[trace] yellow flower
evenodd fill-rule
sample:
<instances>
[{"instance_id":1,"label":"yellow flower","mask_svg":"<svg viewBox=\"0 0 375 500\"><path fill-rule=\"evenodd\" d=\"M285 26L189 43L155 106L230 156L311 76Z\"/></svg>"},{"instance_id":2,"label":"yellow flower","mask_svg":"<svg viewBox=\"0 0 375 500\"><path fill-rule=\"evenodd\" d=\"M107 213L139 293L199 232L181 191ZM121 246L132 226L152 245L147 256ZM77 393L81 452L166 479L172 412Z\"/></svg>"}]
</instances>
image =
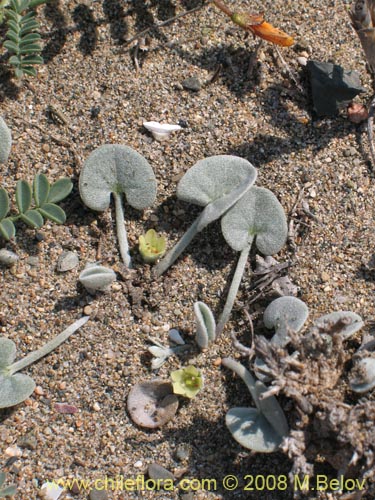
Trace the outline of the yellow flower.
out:
<instances>
[{"instance_id":1,"label":"yellow flower","mask_svg":"<svg viewBox=\"0 0 375 500\"><path fill-rule=\"evenodd\" d=\"M146 234L139 237L139 250L143 260L147 263L151 264L156 262L165 252L166 248L166 239L162 236L158 236L154 229L151 229L146 232Z\"/></svg>"},{"instance_id":2,"label":"yellow flower","mask_svg":"<svg viewBox=\"0 0 375 500\"><path fill-rule=\"evenodd\" d=\"M198 369L191 365L185 368L171 372L171 376L173 388L173 393L181 395L185 397L191 398L195 397L198 392L203 388L203 377L201 373Z\"/></svg>"}]
</instances>

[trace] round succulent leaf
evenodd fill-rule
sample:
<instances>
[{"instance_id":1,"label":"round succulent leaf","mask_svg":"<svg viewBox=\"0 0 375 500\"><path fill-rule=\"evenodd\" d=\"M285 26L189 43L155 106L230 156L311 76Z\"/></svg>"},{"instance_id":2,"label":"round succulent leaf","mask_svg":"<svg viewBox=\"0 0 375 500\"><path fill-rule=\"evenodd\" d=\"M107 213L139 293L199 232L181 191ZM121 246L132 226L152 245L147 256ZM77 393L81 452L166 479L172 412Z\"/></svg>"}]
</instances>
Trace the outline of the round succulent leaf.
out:
<instances>
[{"instance_id":1,"label":"round succulent leaf","mask_svg":"<svg viewBox=\"0 0 375 500\"><path fill-rule=\"evenodd\" d=\"M8 218L4 219L0 222L0 235L5 239L8 241L14 237L16 233L16 229L12 221Z\"/></svg>"},{"instance_id":2,"label":"round succulent leaf","mask_svg":"<svg viewBox=\"0 0 375 500\"><path fill-rule=\"evenodd\" d=\"M109 208L111 193L124 193L129 204L135 209L143 209L151 205L156 200L156 180L152 168L144 157L128 146L113 144L106 144L93 151L84 163L79 180L79 189L81 197L86 206L97 211L103 211Z\"/></svg>"},{"instance_id":3,"label":"round succulent leaf","mask_svg":"<svg viewBox=\"0 0 375 500\"><path fill-rule=\"evenodd\" d=\"M370 357L362 359L357 362L353 370L355 375L350 382L350 386L353 391L359 393L364 393L369 391L375 388L375 359Z\"/></svg>"},{"instance_id":4,"label":"round succulent leaf","mask_svg":"<svg viewBox=\"0 0 375 500\"><path fill-rule=\"evenodd\" d=\"M73 182L68 178L62 178L54 182L50 187L47 199L49 203L57 203L61 201L69 195L73 188Z\"/></svg>"},{"instance_id":5,"label":"round succulent leaf","mask_svg":"<svg viewBox=\"0 0 375 500\"><path fill-rule=\"evenodd\" d=\"M221 224L223 235L228 244L236 251L242 251L255 240L255 243L259 251L265 255L271 255L277 253L285 243L287 236L287 222L284 210L274 194L267 189L253 186L242 197L221 219Z\"/></svg>"},{"instance_id":6,"label":"round succulent leaf","mask_svg":"<svg viewBox=\"0 0 375 500\"><path fill-rule=\"evenodd\" d=\"M50 189L50 185L48 180L45 174L37 174L34 179L33 184L33 190L35 202L37 207L39 207L46 203L47 201Z\"/></svg>"},{"instance_id":7,"label":"round succulent leaf","mask_svg":"<svg viewBox=\"0 0 375 500\"><path fill-rule=\"evenodd\" d=\"M180 181L177 187L177 197L182 200L201 206L205 206L214 201L230 193L234 189L239 186L250 176L254 177L254 183L257 176L257 171L250 162L242 158L232 155L216 155L199 161L187 171Z\"/></svg>"},{"instance_id":8,"label":"round succulent leaf","mask_svg":"<svg viewBox=\"0 0 375 500\"><path fill-rule=\"evenodd\" d=\"M257 452L266 453L270 453L276 451L280 445L282 440L280 436L273 428L269 422L259 410L254 408L247 408L237 407L229 410L226 415L226 424L234 439L241 445L246 448Z\"/></svg>"},{"instance_id":9,"label":"round succulent leaf","mask_svg":"<svg viewBox=\"0 0 375 500\"><path fill-rule=\"evenodd\" d=\"M12 137L11 132L7 125L2 117L0 117L0 163L5 163L7 160L9 156L11 148L12 142Z\"/></svg>"},{"instance_id":10,"label":"round succulent leaf","mask_svg":"<svg viewBox=\"0 0 375 500\"><path fill-rule=\"evenodd\" d=\"M0 338L0 371L5 368L12 364L15 358L16 354L16 347L15 343L11 340L7 338Z\"/></svg>"},{"instance_id":11,"label":"round succulent leaf","mask_svg":"<svg viewBox=\"0 0 375 500\"><path fill-rule=\"evenodd\" d=\"M9 211L10 205L9 200L9 196L7 192L4 188L0 188L0 220L5 218L7 214Z\"/></svg>"},{"instance_id":12,"label":"round succulent leaf","mask_svg":"<svg viewBox=\"0 0 375 500\"><path fill-rule=\"evenodd\" d=\"M24 214L21 214L21 218L25 223L34 228L38 228L38 229L42 227L44 223L44 220L42 216L37 210L34 209L26 211Z\"/></svg>"},{"instance_id":13,"label":"round succulent leaf","mask_svg":"<svg viewBox=\"0 0 375 500\"><path fill-rule=\"evenodd\" d=\"M158 428L165 424L174 418L178 408L178 398L173 392L173 388L171 383L156 379L152 381L142 382L133 386L129 393L127 401L127 408L131 418L138 426L149 428Z\"/></svg>"},{"instance_id":14,"label":"round succulent leaf","mask_svg":"<svg viewBox=\"0 0 375 500\"><path fill-rule=\"evenodd\" d=\"M31 204L32 198L32 189L30 185L27 181L23 180L19 180L16 185L16 201L19 212L22 213L26 212L29 208Z\"/></svg>"},{"instance_id":15,"label":"round succulent leaf","mask_svg":"<svg viewBox=\"0 0 375 500\"><path fill-rule=\"evenodd\" d=\"M0 492L1 498L9 498L13 497L16 493L17 492L17 488L15 485L11 485L1 489Z\"/></svg>"},{"instance_id":16,"label":"round succulent leaf","mask_svg":"<svg viewBox=\"0 0 375 500\"><path fill-rule=\"evenodd\" d=\"M341 329L340 328L340 333L344 339L348 339L355 333L363 327L364 323L361 317L357 314L351 311L336 311L318 318L320 319L315 320L314 325L323 330L329 329L331 325L335 324L343 320L343 325ZM345 325L344 322L349 322Z\"/></svg>"},{"instance_id":17,"label":"round succulent leaf","mask_svg":"<svg viewBox=\"0 0 375 500\"><path fill-rule=\"evenodd\" d=\"M286 296L278 298L270 303L266 309L263 317L264 325L269 329L275 328L275 334L271 341L272 343L281 347L285 347L289 343L288 329L297 332L300 330L306 321L308 316L308 308L304 302L297 298Z\"/></svg>"},{"instance_id":18,"label":"round succulent leaf","mask_svg":"<svg viewBox=\"0 0 375 500\"><path fill-rule=\"evenodd\" d=\"M35 383L32 378L27 375L19 374L8 376L4 376L0 374L0 408L5 408L9 407L14 406L22 402L30 396L33 392L35 388Z\"/></svg>"},{"instance_id":19,"label":"round succulent leaf","mask_svg":"<svg viewBox=\"0 0 375 500\"><path fill-rule=\"evenodd\" d=\"M43 206L38 208L38 210L44 217L49 219L59 224L63 224L66 220L66 215L63 209L57 205L53 203L45 203Z\"/></svg>"}]
</instances>

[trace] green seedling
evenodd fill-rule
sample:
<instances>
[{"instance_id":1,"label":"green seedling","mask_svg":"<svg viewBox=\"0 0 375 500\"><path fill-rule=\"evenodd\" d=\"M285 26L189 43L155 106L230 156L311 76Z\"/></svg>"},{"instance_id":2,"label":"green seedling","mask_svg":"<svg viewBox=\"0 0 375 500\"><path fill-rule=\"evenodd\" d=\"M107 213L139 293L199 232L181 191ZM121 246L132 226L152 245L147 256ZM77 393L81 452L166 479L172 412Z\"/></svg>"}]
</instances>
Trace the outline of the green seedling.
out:
<instances>
[{"instance_id":1,"label":"green seedling","mask_svg":"<svg viewBox=\"0 0 375 500\"><path fill-rule=\"evenodd\" d=\"M186 248L193 238L209 224L218 219L246 193L255 182L257 175L257 170L246 160L232 155L218 155L201 160L188 170L179 183L177 189L177 197L182 200L205 208L179 241L155 267L155 272L158 277L167 270Z\"/></svg>"},{"instance_id":2,"label":"green seedling","mask_svg":"<svg viewBox=\"0 0 375 500\"><path fill-rule=\"evenodd\" d=\"M285 415L276 398L273 396L262 397L269 390L261 381L257 381L247 369L241 364L230 358L223 358L222 364L236 373L245 383L254 401L256 408L239 407L230 409L226 416L226 424L234 439L240 444L246 448L258 452L268 453L277 451L283 439L288 436L289 430Z\"/></svg>"},{"instance_id":3,"label":"green seedling","mask_svg":"<svg viewBox=\"0 0 375 500\"><path fill-rule=\"evenodd\" d=\"M78 329L88 321L89 316L85 316L75 322L56 337L37 350L29 354L21 360L14 362L16 354L16 346L14 342L7 338L0 338L0 409L14 406L22 402L30 396L34 390L35 386L35 382L30 376L16 373L29 366L48 354L59 346L73 334Z\"/></svg>"},{"instance_id":4,"label":"green seedling","mask_svg":"<svg viewBox=\"0 0 375 500\"><path fill-rule=\"evenodd\" d=\"M287 225L285 213L281 205L273 193L265 188L251 187L243 197L225 214L221 221L222 232L227 243L235 250L241 252L223 311L219 319L215 335L221 334L229 318L240 284L251 247L254 243L259 251L265 255L272 255L278 252L285 243L287 236Z\"/></svg>"},{"instance_id":5,"label":"green seedling","mask_svg":"<svg viewBox=\"0 0 375 500\"><path fill-rule=\"evenodd\" d=\"M0 4L0 24L5 17L7 21L8 30L6 34L6 40L2 45L7 49L11 55L9 62L15 69L15 76L20 79L25 75L36 76L36 70L34 66L43 63L43 59L40 55L42 48L40 44L41 36L39 32L39 24L36 19L36 14L34 9L39 5L47 2L49 0L3 0Z\"/></svg>"},{"instance_id":6,"label":"green seedling","mask_svg":"<svg viewBox=\"0 0 375 500\"><path fill-rule=\"evenodd\" d=\"M16 232L15 222L21 220L29 226L38 229L43 226L45 217L59 224L63 224L66 219L66 213L56 204L69 195L73 187L71 180L67 178L60 179L51 185L44 174L37 174L34 179L33 186L24 180L18 181L16 187L16 203L18 210L18 215L8 215L10 208L10 203L8 193L4 188L0 188L0 236L8 241L15 236ZM34 207L32 207L33 198L34 196Z\"/></svg>"},{"instance_id":7,"label":"green seedling","mask_svg":"<svg viewBox=\"0 0 375 500\"><path fill-rule=\"evenodd\" d=\"M308 309L305 303L294 297L285 296L287 297L281 297L271 302L264 312L263 321L267 329L275 329L275 333L269 343L279 347L284 347L289 343L290 339L288 335L289 331L297 332L302 328L308 316ZM258 357L255 360L253 369L258 378L266 383L269 379L264 372L266 368L264 361Z\"/></svg>"},{"instance_id":8,"label":"green seedling","mask_svg":"<svg viewBox=\"0 0 375 500\"><path fill-rule=\"evenodd\" d=\"M12 137L10 129L8 127L2 117L0 117L0 165L1 163L5 163L8 159L10 153L12 142Z\"/></svg>"},{"instance_id":9,"label":"green seedling","mask_svg":"<svg viewBox=\"0 0 375 500\"><path fill-rule=\"evenodd\" d=\"M193 366L190 366L171 372L170 376L171 376L174 394L181 395L188 398L194 398L203 387L204 383L202 374L198 369Z\"/></svg>"},{"instance_id":10,"label":"green seedling","mask_svg":"<svg viewBox=\"0 0 375 500\"><path fill-rule=\"evenodd\" d=\"M209 344L215 340L216 336L216 326L215 319L211 310L207 305L199 301L194 304L194 313L196 324L196 341L198 345L201 349L205 349L209 347Z\"/></svg>"},{"instance_id":11,"label":"green seedling","mask_svg":"<svg viewBox=\"0 0 375 500\"><path fill-rule=\"evenodd\" d=\"M89 293L95 294L97 291L102 292L107 291L112 283L116 280L116 276L115 272L111 269L95 264L90 264L80 273L79 280Z\"/></svg>"},{"instance_id":12,"label":"green seedling","mask_svg":"<svg viewBox=\"0 0 375 500\"><path fill-rule=\"evenodd\" d=\"M156 262L165 252L166 248L166 238L158 235L154 229L150 229L143 235L139 236L139 251L142 258L145 263L152 264Z\"/></svg>"},{"instance_id":13,"label":"green seedling","mask_svg":"<svg viewBox=\"0 0 375 500\"><path fill-rule=\"evenodd\" d=\"M156 180L152 168L144 157L128 146L112 144L106 144L93 151L84 163L79 180L80 195L85 205L95 211L102 212L108 209L112 195L115 202L116 222L117 234L122 260L127 267L131 267L131 259L125 226L122 196L124 194L129 205L136 209L141 210L153 204L156 197Z\"/></svg>"}]
</instances>

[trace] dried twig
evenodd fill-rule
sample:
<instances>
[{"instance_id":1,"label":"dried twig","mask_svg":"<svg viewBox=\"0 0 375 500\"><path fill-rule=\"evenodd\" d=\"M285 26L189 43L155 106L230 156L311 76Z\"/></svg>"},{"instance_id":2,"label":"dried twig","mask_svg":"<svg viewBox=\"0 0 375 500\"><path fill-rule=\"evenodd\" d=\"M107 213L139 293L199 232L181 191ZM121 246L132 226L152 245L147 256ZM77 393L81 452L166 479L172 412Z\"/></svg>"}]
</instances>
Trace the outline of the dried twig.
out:
<instances>
[{"instance_id":1,"label":"dried twig","mask_svg":"<svg viewBox=\"0 0 375 500\"><path fill-rule=\"evenodd\" d=\"M169 24L179 19L197 11L201 9L205 4L203 2L203 4L196 7L190 10L181 13L160 23L157 23L147 28L135 35L131 38L127 40L126 39L125 45L128 45L146 34L150 31L154 30Z\"/></svg>"},{"instance_id":2,"label":"dried twig","mask_svg":"<svg viewBox=\"0 0 375 500\"><path fill-rule=\"evenodd\" d=\"M375 109L375 94L370 102L369 109L367 123L367 128L369 143L373 167L375 166L375 148L374 141L373 124L373 120Z\"/></svg>"}]
</instances>

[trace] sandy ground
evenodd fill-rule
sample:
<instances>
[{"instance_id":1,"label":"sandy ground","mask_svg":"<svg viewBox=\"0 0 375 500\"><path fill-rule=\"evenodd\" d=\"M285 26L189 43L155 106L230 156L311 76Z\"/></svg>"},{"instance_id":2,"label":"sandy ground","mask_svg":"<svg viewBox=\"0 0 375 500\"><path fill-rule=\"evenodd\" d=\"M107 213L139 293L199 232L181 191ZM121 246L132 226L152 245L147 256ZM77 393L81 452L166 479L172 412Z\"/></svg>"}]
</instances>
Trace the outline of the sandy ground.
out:
<instances>
[{"instance_id":1,"label":"sandy ground","mask_svg":"<svg viewBox=\"0 0 375 500\"><path fill-rule=\"evenodd\" d=\"M367 332L373 320L374 275L364 269L374 253L374 183L364 128L349 123L344 112L333 119L314 119L305 73L297 57L334 62L359 72L367 93L360 97L365 103L371 96L371 82L358 41L350 25L346 4L337 0L293 2L277 0L254 3L228 0L228 4L244 11L264 11L267 19L296 38L294 47L280 50L303 90L298 90L271 44L264 42L254 67L248 70L257 41L236 27L212 5L161 28L150 31L139 51L124 42L141 30L200 4L194 0L158 1L59 1L37 9L44 43L44 64L39 68L37 78L28 78L19 86L3 66L0 76L0 112L13 132L13 147L7 164L0 167L0 184L13 194L16 181L43 171L52 181L67 175L75 182L72 194L62 204L67 214L66 225L46 224L39 232L20 226L15 244L3 244L21 257L15 268L1 268L0 313L1 333L15 342L20 356L36 349L82 315L88 305L92 319L56 351L26 371L36 380L38 391L23 404L0 413L0 465L9 471L8 481L18 484L17 499L37 499L43 481L65 479L137 478L153 461L188 479L215 479L216 491L197 491L192 499L290 499L294 495L290 486L284 491L243 491L250 475L287 475L292 465L283 454L255 455L235 443L225 425L225 412L232 406L251 406L251 399L241 381L219 366L216 359L230 355L239 357L228 334L233 330L244 343L249 343L249 329L243 310L245 306L254 317L255 332L263 332L262 313L272 297L269 293L250 305L253 260L249 263L231 320L222 338L203 354L194 345L193 303L202 299L218 316L238 256L224 241L217 223L208 227L164 276L155 281L149 267L142 263L137 250L137 237L151 227L166 236L170 247L199 213L199 209L175 199L176 185L181 176L200 159L217 154L233 154L248 159L258 170L258 184L274 191L288 215L304 187L304 198L317 220L302 217L306 224L295 237L296 249L288 245L275 257L281 262L292 260L288 275L299 288L299 297L309 305L311 318L342 308L356 312L365 319ZM114 214L99 215L82 206L78 191L78 179L82 163L93 149L105 143L129 144L149 160L158 181L157 203L142 213L127 207L125 214L135 269L131 274L123 270L114 231ZM188 363L194 364L204 372L205 388L194 400L182 403L175 419L160 430L146 431L133 425L126 411L126 396L134 383L156 377L168 379L170 371ZM187 355L169 360L157 374L151 371L147 339L150 334L166 344L168 330L174 326L192 343ZM90 296L76 281L85 264L97 260L116 271L118 279L108 294ZM141 126L145 120L181 124L183 129L160 144ZM171 492L139 491L107 491L108 498L183 498L183 490ZM80 267L66 273L56 272L57 257L66 249L78 252ZM80 409L75 415L58 414L54 408L55 402L66 402ZM224 490L223 478L230 473L239 477L239 488L232 492ZM203 86L197 93L183 88L182 82L189 77L197 77ZM317 470L335 478L335 471L327 464L317 464ZM66 124L49 112L50 105L62 112ZM87 492L80 492L74 498L87 498ZM20 454L14 464L9 454Z\"/></svg>"}]
</instances>

